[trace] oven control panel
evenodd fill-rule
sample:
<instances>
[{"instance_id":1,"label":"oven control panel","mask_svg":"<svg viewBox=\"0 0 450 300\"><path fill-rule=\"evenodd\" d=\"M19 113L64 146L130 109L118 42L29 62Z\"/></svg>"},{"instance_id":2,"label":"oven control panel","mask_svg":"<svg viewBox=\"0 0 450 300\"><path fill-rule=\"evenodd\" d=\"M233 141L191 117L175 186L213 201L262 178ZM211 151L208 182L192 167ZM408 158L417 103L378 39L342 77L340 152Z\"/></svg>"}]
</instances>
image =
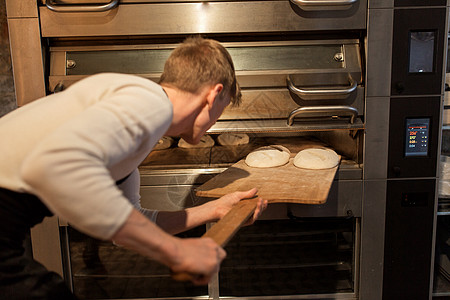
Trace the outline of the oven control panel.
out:
<instances>
[{"instance_id":1,"label":"oven control panel","mask_svg":"<svg viewBox=\"0 0 450 300\"><path fill-rule=\"evenodd\" d=\"M405 157L428 157L429 141L429 134L430 118L407 118L405 126L405 146L404 153Z\"/></svg>"},{"instance_id":2,"label":"oven control panel","mask_svg":"<svg viewBox=\"0 0 450 300\"><path fill-rule=\"evenodd\" d=\"M388 170L388 178L436 177L437 168L437 157L439 134L440 105L441 103L439 96L426 96L422 97L411 97L391 98L390 111L390 116Z\"/></svg>"}]
</instances>

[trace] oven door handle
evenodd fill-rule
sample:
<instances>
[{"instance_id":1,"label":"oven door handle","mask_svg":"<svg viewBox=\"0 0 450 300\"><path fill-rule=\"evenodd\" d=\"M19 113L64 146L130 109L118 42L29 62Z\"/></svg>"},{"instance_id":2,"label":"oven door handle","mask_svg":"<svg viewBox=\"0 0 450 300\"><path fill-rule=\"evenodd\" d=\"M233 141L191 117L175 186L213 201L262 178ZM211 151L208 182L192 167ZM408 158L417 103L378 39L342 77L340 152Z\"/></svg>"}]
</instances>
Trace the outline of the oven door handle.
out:
<instances>
[{"instance_id":1,"label":"oven door handle","mask_svg":"<svg viewBox=\"0 0 450 300\"><path fill-rule=\"evenodd\" d=\"M339 7L352 5L358 1L359 0L338 0L340 1L334 0L290 0L292 3L300 7L307 8L317 7L321 7L325 10L325 7Z\"/></svg>"},{"instance_id":2,"label":"oven door handle","mask_svg":"<svg viewBox=\"0 0 450 300\"><path fill-rule=\"evenodd\" d=\"M114 8L119 5L119 0L112 0L108 3L99 5L58 5L53 2L53 0L47 0L46 3L47 8L55 12L102 12L110 10Z\"/></svg>"},{"instance_id":3,"label":"oven door handle","mask_svg":"<svg viewBox=\"0 0 450 300\"><path fill-rule=\"evenodd\" d=\"M355 81L349 75L349 87L344 88L340 89L323 89L317 88L311 89L303 88L299 88L294 85L289 74L286 80L289 91L298 96L303 100L308 100L331 99L344 99L348 97L352 93L356 90L357 86L357 82Z\"/></svg>"},{"instance_id":4,"label":"oven door handle","mask_svg":"<svg viewBox=\"0 0 450 300\"><path fill-rule=\"evenodd\" d=\"M308 106L304 107L300 107L292 111L289 116L287 122L288 126L292 126L294 122L294 118L297 116L308 117L329 117L336 118L344 116L346 117L350 117L350 123L353 124L358 115L358 110L352 107L348 106Z\"/></svg>"}]
</instances>

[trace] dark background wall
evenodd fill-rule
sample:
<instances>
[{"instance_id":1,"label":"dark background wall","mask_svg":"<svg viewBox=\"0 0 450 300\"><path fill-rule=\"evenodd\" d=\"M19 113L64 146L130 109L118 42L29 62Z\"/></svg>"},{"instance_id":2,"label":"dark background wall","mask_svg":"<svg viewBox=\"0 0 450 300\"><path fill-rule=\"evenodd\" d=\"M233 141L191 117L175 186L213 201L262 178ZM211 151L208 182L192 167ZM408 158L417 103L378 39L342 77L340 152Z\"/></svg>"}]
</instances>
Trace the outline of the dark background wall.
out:
<instances>
[{"instance_id":1,"label":"dark background wall","mask_svg":"<svg viewBox=\"0 0 450 300\"><path fill-rule=\"evenodd\" d=\"M12 69L10 51L6 13L6 7L5 0L0 0L0 117L12 110L16 108L16 103L14 91L14 87Z\"/></svg>"}]
</instances>

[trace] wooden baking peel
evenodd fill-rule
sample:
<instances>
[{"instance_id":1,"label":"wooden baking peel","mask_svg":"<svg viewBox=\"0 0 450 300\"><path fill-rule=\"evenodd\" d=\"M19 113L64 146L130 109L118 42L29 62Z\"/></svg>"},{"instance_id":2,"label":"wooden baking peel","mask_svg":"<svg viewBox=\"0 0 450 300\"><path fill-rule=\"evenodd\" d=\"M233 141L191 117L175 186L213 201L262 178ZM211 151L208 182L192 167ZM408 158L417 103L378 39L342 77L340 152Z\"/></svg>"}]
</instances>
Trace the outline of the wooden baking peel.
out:
<instances>
[{"instance_id":1,"label":"wooden baking peel","mask_svg":"<svg viewBox=\"0 0 450 300\"><path fill-rule=\"evenodd\" d=\"M208 197L217 198L236 191L245 191L256 187L258 190L258 196L266 200L270 203L290 203L313 204L324 204L327 200L330 188L335 176L338 166L328 169L311 170L295 167L291 158L288 164L282 166L271 168L259 168L249 167L245 162L245 160L241 160L220 174L214 177L201 186L197 188L196 195L202 197Z\"/></svg>"},{"instance_id":2,"label":"wooden baking peel","mask_svg":"<svg viewBox=\"0 0 450 300\"><path fill-rule=\"evenodd\" d=\"M302 169L294 166L291 158L290 162L283 166L268 169L264 168L255 168L249 167L243 159L220 174L216 176L198 188L196 194L202 197L221 197L235 191L245 191L256 187L258 190L258 197L268 200L268 204L275 203L323 204L324 204L328 197L329 192L337 170L338 166L328 169L316 170ZM237 204L220 220L207 231L203 236L212 238L220 246L224 247L256 209L258 198L243 199ZM184 281L192 280L196 275L185 273L171 274L175 280Z\"/></svg>"}]
</instances>

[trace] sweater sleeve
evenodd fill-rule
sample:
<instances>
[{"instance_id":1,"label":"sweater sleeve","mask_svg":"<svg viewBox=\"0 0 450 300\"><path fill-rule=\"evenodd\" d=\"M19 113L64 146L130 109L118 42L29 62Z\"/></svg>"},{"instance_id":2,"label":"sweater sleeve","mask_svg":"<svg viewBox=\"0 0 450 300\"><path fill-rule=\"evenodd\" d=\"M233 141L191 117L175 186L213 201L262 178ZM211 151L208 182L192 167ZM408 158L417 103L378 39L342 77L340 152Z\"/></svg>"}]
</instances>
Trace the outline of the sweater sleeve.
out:
<instances>
[{"instance_id":1,"label":"sweater sleeve","mask_svg":"<svg viewBox=\"0 0 450 300\"><path fill-rule=\"evenodd\" d=\"M140 192L140 177L139 170L135 169L126 180L122 183L118 185L119 188L122 192L124 196L128 199L135 209L136 209L154 223L156 223L156 219L159 211L145 208L141 206L140 197L141 199Z\"/></svg>"},{"instance_id":2,"label":"sweater sleeve","mask_svg":"<svg viewBox=\"0 0 450 300\"><path fill-rule=\"evenodd\" d=\"M124 223L133 209L132 205L124 196L115 183L116 178L112 177L111 170L122 169L129 173L137 167L142 159L133 157L142 152L142 147L150 151L152 146L167 129L171 119L171 106L167 104L167 99L162 99L161 94L144 87L130 84L103 95L104 99L92 105L51 132L32 150L22 165L21 176L28 185L31 192L37 195L52 212L66 220L80 231L101 239L109 239Z\"/></svg>"}]
</instances>

